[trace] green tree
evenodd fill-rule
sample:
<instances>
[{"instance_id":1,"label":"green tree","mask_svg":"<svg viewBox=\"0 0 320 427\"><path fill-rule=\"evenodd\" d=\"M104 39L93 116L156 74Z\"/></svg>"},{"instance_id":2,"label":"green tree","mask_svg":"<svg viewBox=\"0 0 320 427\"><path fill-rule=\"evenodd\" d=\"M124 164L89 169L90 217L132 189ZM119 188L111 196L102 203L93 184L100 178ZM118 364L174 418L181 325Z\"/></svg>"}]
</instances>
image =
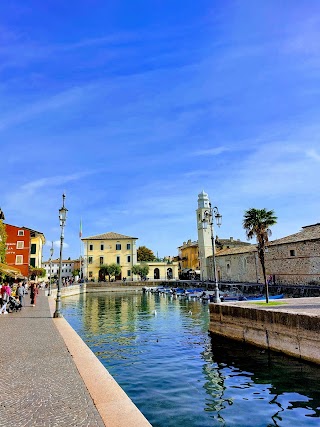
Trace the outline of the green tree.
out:
<instances>
[{"instance_id":1,"label":"green tree","mask_svg":"<svg viewBox=\"0 0 320 427\"><path fill-rule=\"evenodd\" d=\"M100 272L101 270L104 274L109 276L109 282L111 281L111 277L120 275L121 273L121 266L117 264L113 263L114 264L104 264L100 266Z\"/></svg>"},{"instance_id":2,"label":"green tree","mask_svg":"<svg viewBox=\"0 0 320 427\"><path fill-rule=\"evenodd\" d=\"M143 263L141 264L139 264L133 265L132 269L132 273L140 276L141 280L147 276L149 272L149 267L147 264Z\"/></svg>"},{"instance_id":3,"label":"green tree","mask_svg":"<svg viewBox=\"0 0 320 427\"><path fill-rule=\"evenodd\" d=\"M146 261L146 262L150 261L154 261L156 258L152 250L148 248L145 246L139 246L137 250L137 260L140 262Z\"/></svg>"},{"instance_id":4,"label":"green tree","mask_svg":"<svg viewBox=\"0 0 320 427\"><path fill-rule=\"evenodd\" d=\"M244 212L243 226L246 231L246 233L248 240L256 237L258 253L259 258L261 265L263 273L264 280L266 293L266 303L270 302L269 301L269 294L268 285L266 277L265 264L265 247L268 240L272 233L269 227L277 223L277 218L274 214L273 210L268 211L265 209L258 209L252 208Z\"/></svg>"},{"instance_id":5,"label":"green tree","mask_svg":"<svg viewBox=\"0 0 320 427\"><path fill-rule=\"evenodd\" d=\"M73 277L79 276L80 272L80 269L74 269L72 273Z\"/></svg>"},{"instance_id":6,"label":"green tree","mask_svg":"<svg viewBox=\"0 0 320 427\"><path fill-rule=\"evenodd\" d=\"M5 225L2 219L0 219L0 262L5 262L6 246L7 235Z\"/></svg>"},{"instance_id":7,"label":"green tree","mask_svg":"<svg viewBox=\"0 0 320 427\"><path fill-rule=\"evenodd\" d=\"M30 277L35 278L37 277L42 278L46 276L46 270L44 268L40 268L31 266L29 266L29 269Z\"/></svg>"}]
</instances>

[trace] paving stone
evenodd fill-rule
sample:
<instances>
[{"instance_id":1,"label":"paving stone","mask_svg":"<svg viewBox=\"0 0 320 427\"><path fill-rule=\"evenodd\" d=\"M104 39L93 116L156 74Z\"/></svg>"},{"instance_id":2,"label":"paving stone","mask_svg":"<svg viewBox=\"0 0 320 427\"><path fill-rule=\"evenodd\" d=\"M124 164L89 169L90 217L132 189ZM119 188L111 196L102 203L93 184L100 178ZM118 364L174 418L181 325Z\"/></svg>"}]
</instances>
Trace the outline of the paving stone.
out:
<instances>
[{"instance_id":1,"label":"paving stone","mask_svg":"<svg viewBox=\"0 0 320 427\"><path fill-rule=\"evenodd\" d=\"M105 426L63 340L55 326L49 310L48 302L43 291L40 291L35 308L30 305L30 299L26 295L25 306L21 311L0 316L0 356L1 360L0 369L0 427L30 427L61 427L65 426L88 427Z\"/></svg>"}]
</instances>

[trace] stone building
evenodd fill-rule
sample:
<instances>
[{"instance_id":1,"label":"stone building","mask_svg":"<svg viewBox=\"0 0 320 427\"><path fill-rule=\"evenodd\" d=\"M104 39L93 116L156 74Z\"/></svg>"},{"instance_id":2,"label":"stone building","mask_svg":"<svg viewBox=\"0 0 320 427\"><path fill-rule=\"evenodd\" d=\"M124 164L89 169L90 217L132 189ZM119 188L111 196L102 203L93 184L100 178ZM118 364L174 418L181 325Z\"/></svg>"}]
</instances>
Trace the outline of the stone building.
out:
<instances>
[{"instance_id":1,"label":"stone building","mask_svg":"<svg viewBox=\"0 0 320 427\"><path fill-rule=\"evenodd\" d=\"M174 258L179 262L179 275L191 271L200 276L200 269L199 250L198 241L193 241L189 240L178 247L178 257ZM234 239L232 236L228 239L220 239L217 235L215 239L216 248L217 252L223 249L226 249L243 246L253 246L249 243L240 241L240 239ZM210 269L212 267L210 261Z\"/></svg>"},{"instance_id":2,"label":"stone building","mask_svg":"<svg viewBox=\"0 0 320 427\"><path fill-rule=\"evenodd\" d=\"M293 285L320 284L320 223L312 225L304 226L300 232L269 242L266 248L265 258L266 274L273 283ZM235 248L224 249L216 253L216 259L218 276L220 281L225 282L240 282L263 283L263 276L262 271L258 257L256 245L250 246L242 246ZM212 266L212 255L209 262Z\"/></svg>"},{"instance_id":3,"label":"stone building","mask_svg":"<svg viewBox=\"0 0 320 427\"><path fill-rule=\"evenodd\" d=\"M198 195L198 208L196 211L198 238L198 258L201 280L214 280L214 274L212 258L213 254L213 239L215 242L215 253L218 254L221 250L233 248L251 247L252 245L249 243L238 240L234 240L232 236L230 239L219 239L215 232L214 218L208 219L213 223L206 226L204 224L207 220L209 212L214 216L213 210L218 208L211 208L211 204L207 193L203 191ZM234 252L237 253L237 248ZM218 269L216 274L219 274Z\"/></svg>"}]
</instances>

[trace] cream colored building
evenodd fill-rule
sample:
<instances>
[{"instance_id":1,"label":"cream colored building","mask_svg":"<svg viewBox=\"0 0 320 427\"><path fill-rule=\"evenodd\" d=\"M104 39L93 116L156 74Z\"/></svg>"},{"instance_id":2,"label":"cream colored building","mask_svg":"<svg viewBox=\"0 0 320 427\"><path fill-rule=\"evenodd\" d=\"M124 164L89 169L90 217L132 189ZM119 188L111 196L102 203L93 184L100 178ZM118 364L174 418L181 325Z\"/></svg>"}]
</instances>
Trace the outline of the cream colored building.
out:
<instances>
[{"instance_id":1,"label":"cream colored building","mask_svg":"<svg viewBox=\"0 0 320 427\"><path fill-rule=\"evenodd\" d=\"M148 281L149 280L177 280L179 277L178 269L179 267L178 262L174 262L156 261L151 262L149 261L150 262L138 263L139 264L147 264L149 267L149 272L147 276Z\"/></svg>"},{"instance_id":2,"label":"cream colored building","mask_svg":"<svg viewBox=\"0 0 320 427\"><path fill-rule=\"evenodd\" d=\"M100 271L100 266L104 264L118 264L121 268L121 274L115 279L118 280L125 278L132 281L132 266L137 264L137 258L136 237L132 237L113 232L109 232L103 234L87 237L81 239L84 245L84 254L85 262L83 268L84 277L90 280L100 281L101 278Z\"/></svg>"}]
</instances>

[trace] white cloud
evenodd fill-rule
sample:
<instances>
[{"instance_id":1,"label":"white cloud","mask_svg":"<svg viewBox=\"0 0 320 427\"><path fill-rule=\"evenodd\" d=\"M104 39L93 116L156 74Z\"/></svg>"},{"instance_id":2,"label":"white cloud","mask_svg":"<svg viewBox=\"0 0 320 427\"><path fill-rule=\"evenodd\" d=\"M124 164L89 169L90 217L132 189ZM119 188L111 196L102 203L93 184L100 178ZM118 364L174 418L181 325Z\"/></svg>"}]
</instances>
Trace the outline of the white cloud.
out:
<instances>
[{"instance_id":1,"label":"white cloud","mask_svg":"<svg viewBox=\"0 0 320 427\"><path fill-rule=\"evenodd\" d=\"M211 148L198 150L190 153L190 155L195 156L216 156L221 154L225 152L230 150L228 147L220 146L219 147L215 147Z\"/></svg>"},{"instance_id":2,"label":"white cloud","mask_svg":"<svg viewBox=\"0 0 320 427\"><path fill-rule=\"evenodd\" d=\"M316 150L312 149L306 152L307 157L308 157L318 162L320 162L320 155Z\"/></svg>"}]
</instances>

